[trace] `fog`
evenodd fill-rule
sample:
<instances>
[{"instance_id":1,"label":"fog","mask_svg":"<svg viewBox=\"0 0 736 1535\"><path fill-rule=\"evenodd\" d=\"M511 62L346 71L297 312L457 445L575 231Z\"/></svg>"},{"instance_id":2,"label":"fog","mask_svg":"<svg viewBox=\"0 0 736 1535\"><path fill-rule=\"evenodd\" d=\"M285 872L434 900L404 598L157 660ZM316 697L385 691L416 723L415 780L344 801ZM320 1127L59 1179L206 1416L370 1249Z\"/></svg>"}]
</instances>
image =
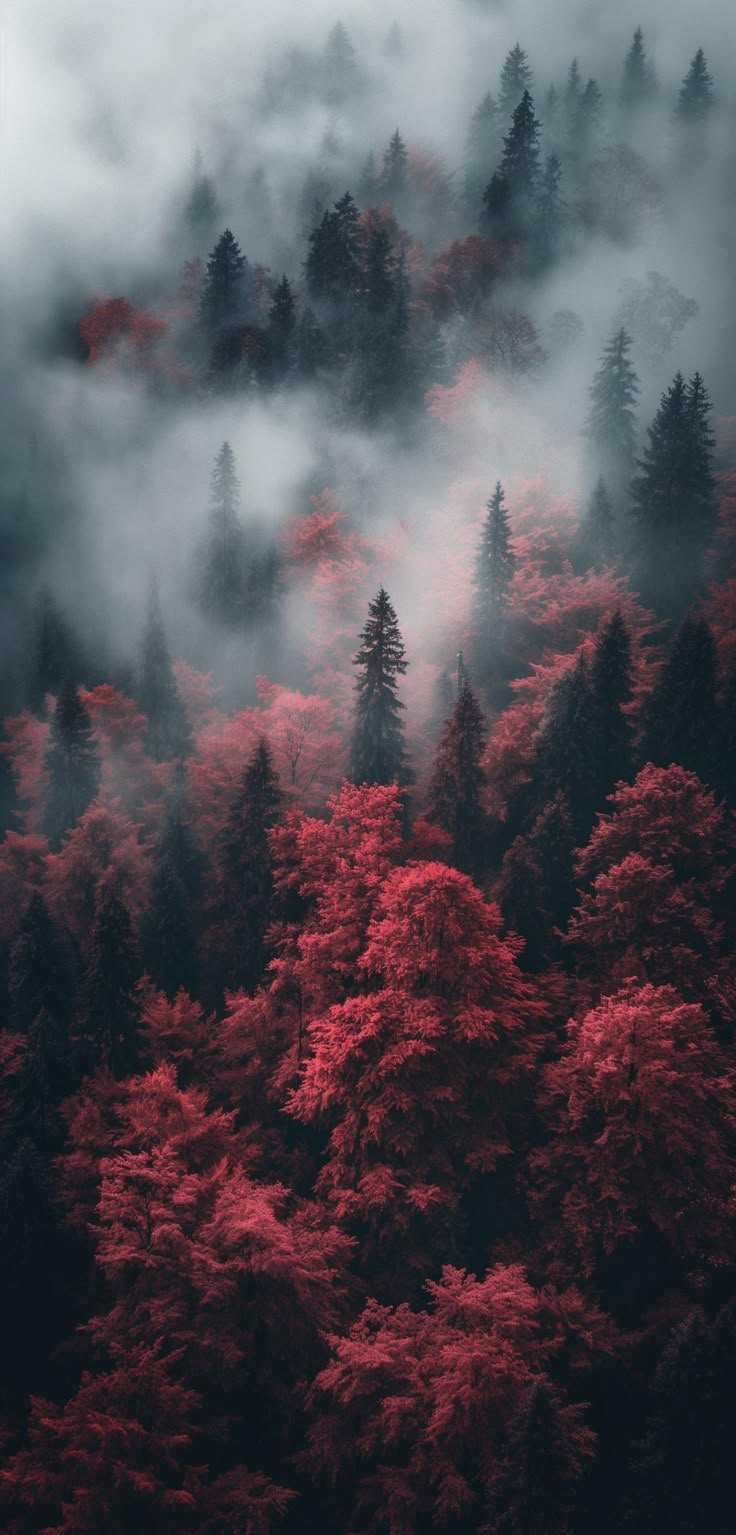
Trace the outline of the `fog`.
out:
<instances>
[{"instance_id":1,"label":"fog","mask_svg":"<svg viewBox=\"0 0 736 1535\"><path fill-rule=\"evenodd\" d=\"M556 3L449 0L427 4L329 4L207 5L201 0L16 0L3 6L0 159L3 183L0 250L3 412L0 430L6 667L4 710L21 706L23 665L40 586L49 585L90 643L131 664L152 572L159 576L172 649L251 695L256 668L271 660L280 679L305 680L300 632L306 616L299 590L287 588L281 598L278 647L225 637L199 618L189 597L191 554L206 525L210 470L223 439L236 453L245 521L273 540L321 487L335 487L351 523L377 541L403 524L410 534L377 574L389 586L417 652L442 665L432 630L425 558L419 577L411 552L429 517L445 507L448 542L454 537L453 485L477 483L479 505L495 483L546 473L551 493L579 501L586 491L582 429L590 380L613 323L627 323L626 288L657 272L698 309L671 334L654 332L646 299L633 330L643 429L676 369L703 373L720 417L735 413L733 260L736 171L732 14L725 1L681 13L669 4ZM86 362L77 325L98 299L121 295L152 314L168 313L184 262L205 258L223 229L230 227L247 257L301 288L310 217L305 185L311 177L323 207L357 184L368 153L380 158L397 126L408 148L438 156L451 188L440 219L420 205L408 230L428 263L452 241L478 232L478 219L462 202L468 122L517 39L528 54L544 156L550 149L543 106L550 84L562 92L572 56L604 94L599 147L626 143L643 159L654 192L623 230L573 228L553 262L534 275L512 266L494 289L494 303L528 314L546 355L537 368L494 389L493 376L467 402L460 430L447 430L420 402L410 414L369 423L347 410L337 387L297 381L278 388L153 390L135 373ZM704 48L718 99L698 166L683 168L671 117L679 86L697 47ZM634 117L617 107L623 60L640 23L659 86L652 103ZM339 19L348 30L357 70L348 92L335 91L323 62L328 36ZM214 190L218 214L205 232L187 224L185 210L197 153ZM459 321L446 327L447 389L474 350ZM441 602L441 565L430 582Z\"/></svg>"}]
</instances>

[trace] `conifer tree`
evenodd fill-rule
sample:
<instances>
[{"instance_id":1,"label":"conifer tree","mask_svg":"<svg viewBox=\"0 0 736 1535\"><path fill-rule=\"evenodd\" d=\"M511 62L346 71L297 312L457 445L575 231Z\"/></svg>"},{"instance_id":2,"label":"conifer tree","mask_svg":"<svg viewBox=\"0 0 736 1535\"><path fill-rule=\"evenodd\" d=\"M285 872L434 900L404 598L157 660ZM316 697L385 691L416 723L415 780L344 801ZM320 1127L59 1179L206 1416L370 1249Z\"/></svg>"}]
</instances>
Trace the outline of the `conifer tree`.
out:
<instances>
[{"instance_id":1,"label":"conifer tree","mask_svg":"<svg viewBox=\"0 0 736 1535\"><path fill-rule=\"evenodd\" d=\"M251 992L260 980L266 960L265 934L270 921L273 883L269 833L276 823L282 805L279 780L268 743L262 738L253 750L233 802L222 837L220 856L220 881L218 929L216 940L222 954L220 973L223 985L233 989L242 986Z\"/></svg>"},{"instance_id":2,"label":"conifer tree","mask_svg":"<svg viewBox=\"0 0 736 1535\"><path fill-rule=\"evenodd\" d=\"M248 315L250 299L250 272L247 260L230 230L226 229L220 237L208 258L200 310L202 325L210 343L224 327L244 323Z\"/></svg>"},{"instance_id":3,"label":"conifer tree","mask_svg":"<svg viewBox=\"0 0 736 1535\"><path fill-rule=\"evenodd\" d=\"M165 818L157 849L159 860L170 859L177 877L181 882L191 902L196 903L200 896L204 869L203 855L192 828L192 813L187 803L183 764L179 760L175 765L173 784L167 801Z\"/></svg>"},{"instance_id":4,"label":"conifer tree","mask_svg":"<svg viewBox=\"0 0 736 1535\"><path fill-rule=\"evenodd\" d=\"M591 566L599 570L611 564L615 557L616 536L613 508L604 478L600 474L588 503L585 516L581 526L579 544L582 557L586 566Z\"/></svg>"},{"instance_id":5,"label":"conifer tree","mask_svg":"<svg viewBox=\"0 0 736 1535\"><path fill-rule=\"evenodd\" d=\"M328 37L324 54L325 92L328 102L337 105L348 100L358 84L358 72L353 46L346 28L339 20L332 29Z\"/></svg>"},{"instance_id":6,"label":"conifer tree","mask_svg":"<svg viewBox=\"0 0 736 1535\"><path fill-rule=\"evenodd\" d=\"M505 122L512 116L525 94L531 91L533 80L532 72L525 52L517 41L507 55L501 70L499 90L499 110L502 118Z\"/></svg>"},{"instance_id":7,"label":"conifer tree","mask_svg":"<svg viewBox=\"0 0 736 1535\"><path fill-rule=\"evenodd\" d=\"M465 155L465 197L469 212L475 217L487 179L489 167L496 160L499 147L499 115L497 105L492 95L487 93L473 113L468 128Z\"/></svg>"},{"instance_id":8,"label":"conifer tree","mask_svg":"<svg viewBox=\"0 0 736 1535\"><path fill-rule=\"evenodd\" d=\"M632 699L631 637L620 610L616 609L608 620L602 623L597 633L591 666L591 678L595 710L595 745L597 776L597 808L603 809L606 796L611 793L619 780L630 778L633 767L632 734L629 718L623 711Z\"/></svg>"},{"instance_id":9,"label":"conifer tree","mask_svg":"<svg viewBox=\"0 0 736 1535\"><path fill-rule=\"evenodd\" d=\"M321 219L309 236L309 246L305 267L307 287L312 299L333 306L345 305L355 293L359 284L359 212L351 193L347 192L333 204L332 210L325 210Z\"/></svg>"},{"instance_id":10,"label":"conifer tree","mask_svg":"<svg viewBox=\"0 0 736 1535\"><path fill-rule=\"evenodd\" d=\"M709 425L710 402L699 373L686 384L680 372L663 397L647 435L647 443L638 464L639 472L632 484L632 506L638 527L639 549L645 595L669 615L680 613L696 594L702 574L704 556L716 521L716 500L711 460L714 439Z\"/></svg>"},{"instance_id":11,"label":"conifer tree","mask_svg":"<svg viewBox=\"0 0 736 1535\"><path fill-rule=\"evenodd\" d=\"M489 500L474 572L474 598L473 617L478 661L484 673L492 671L503 647L505 613L509 589L515 570L515 559L511 545L511 533L503 488L498 480L493 495Z\"/></svg>"},{"instance_id":12,"label":"conifer tree","mask_svg":"<svg viewBox=\"0 0 736 1535\"><path fill-rule=\"evenodd\" d=\"M137 1028L139 1007L135 992L140 970L131 920L128 911L111 886L106 886L100 895L91 932L88 961L84 978L82 1014L79 1029L79 1057L82 1068L87 1071L101 1064L107 1065L114 1075L120 1077L130 1074L139 1063Z\"/></svg>"},{"instance_id":13,"label":"conifer tree","mask_svg":"<svg viewBox=\"0 0 736 1535\"><path fill-rule=\"evenodd\" d=\"M485 818L482 803L485 776L481 765L484 747L484 725L482 712L469 681L460 673L459 688L452 713L446 722L433 770L428 793L428 819L440 825L452 838L452 854L454 865L463 872L476 875L481 872L484 859L484 834Z\"/></svg>"},{"instance_id":14,"label":"conifer tree","mask_svg":"<svg viewBox=\"0 0 736 1535\"><path fill-rule=\"evenodd\" d=\"M597 797L597 768L595 738L596 707L590 671L585 655L581 653L576 662L570 666L555 684L551 693L537 748L540 780L548 798L559 790L566 796L578 841L584 841L592 825Z\"/></svg>"},{"instance_id":15,"label":"conifer tree","mask_svg":"<svg viewBox=\"0 0 736 1535\"><path fill-rule=\"evenodd\" d=\"M197 594L200 606L208 619L225 626L236 626L247 622L249 616L250 584L244 530L239 517L239 486L234 455L229 443L224 442L216 457L211 479L211 505L208 534L199 552L199 567L197 575Z\"/></svg>"},{"instance_id":16,"label":"conifer tree","mask_svg":"<svg viewBox=\"0 0 736 1535\"><path fill-rule=\"evenodd\" d=\"M554 928L565 928L576 898L576 885L574 860L576 841L575 828L566 796L558 790L537 816L528 837L528 846L540 872L543 909L550 915L551 923L547 936L547 954L557 950Z\"/></svg>"},{"instance_id":17,"label":"conifer tree","mask_svg":"<svg viewBox=\"0 0 736 1535\"><path fill-rule=\"evenodd\" d=\"M408 664L395 610L386 591L382 587L369 605L368 618L360 636L360 646L353 663L358 669L353 735L351 750L351 780L357 784L407 784L410 777L407 763L401 714L405 706L397 695L397 678L405 674Z\"/></svg>"},{"instance_id":18,"label":"conifer tree","mask_svg":"<svg viewBox=\"0 0 736 1535\"><path fill-rule=\"evenodd\" d=\"M605 347L589 392L590 404L585 430L590 445L593 464L618 498L629 483L633 472L637 430L636 403L639 392L638 379L630 358L631 336L620 326Z\"/></svg>"},{"instance_id":19,"label":"conifer tree","mask_svg":"<svg viewBox=\"0 0 736 1535\"><path fill-rule=\"evenodd\" d=\"M190 190L185 209L186 221L196 237L206 238L210 231L217 215L217 201L212 181L204 170L201 152L196 150Z\"/></svg>"},{"instance_id":20,"label":"conifer tree","mask_svg":"<svg viewBox=\"0 0 736 1535\"><path fill-rule=\"evenodd\" d=\"M719 764L719 721L717 699L717 656L712 632L706 620L689 615L678 629L658 680L645 709L641 748L643 760L665 767L675 763L695 773L712 788L717 784Z\"/></svg>"},{"instance_id":21,"label":"conifer tree","mask_svg":"<svg viewBox=\"0 0 736 1535\"><path fill-rule=\"evenodd\" d=\"M90 717L75 685L68 681L60 693L52 719L50 742L46 755L48 781L43 818L44 830L53 849L57 849L65 831L75 826L99 790L101 770Z\"/></svg>"},{"instance_id":22,"label":"conifer tree","mask_svg":"<svg viewBox=\"0 0 736 1535\"><path fill-rule=\"evenodd\" d=\"M709 72L703 49L699 48L693 58L682 85L675 110L675 117L678 122L689 125L704 123L712 111L715 101L712 78Z\"/></svg>"},{"instance_id":23,"label":"conifer tree","mask_svg":"<svg viewBox=\"0 0 736 1535\"><path fill-rule=\"evenodd\" d=\"M10 1026L13 1030L27 1034L38 1014L44 1011L63 1028L69 1027L73 998L73 979L67 952L60 934L40 893L36 891L31 898L10 951L8 981Z\"/></svg>"},{"instance_id":24,"label":"conifer tree","mask_svg":"<svg viewBox=\"0 0 736 1535\"><path fill-rule=\"evenodd\" d=\"M268 318L268 333L271 351L269 369L272 377L277 380L283 377L288 370L291 358L293 338L296 325L296 307L293 291L287 277L284 274L274 290Z\"/></svg>"},{"instance_id":25,"label":"conifer tree","mask_svg":"<svg viewBox=\"0 0 736 1535\"><path fill-rule=\"evenodd\" d=\"M642 107L652 97L655 87L655 76L644 46L642 29L639 25L634 33L631 45L624 64L620 94L621 105L629 111Z\"/></svg>"},{"instance_id":26,"label":"conifer tree","mask_svg":"<svg viewBox=\"0 0 736 1535\"><path fill-rule=\"evenodd\" d=\"M536 190L539 177L539 137L541 125L535 117L533 99L527 89L513 113L510 131L504 138L504 147L499 172L508 185L512 201L520 218L530 208Z\"/></svg>"},{"instance_id":27,"label":"conifer tree","mask_svg":"<svg viewBox=\"0 0 736 1535\"><path fill-rule=\"evenodd\" d=\"M565 205L561 190L562 168L559 156L555 152L547 157L539 183L536 204L536 221L535 244L537 257L543 264L553 260L557 252L565 213Z\"/></svg>"},{"instance_id":28,"label":"conifer tree","mask_svg":"<svg viewBox=\"0 0 736 1535\"><path fill-rule=\"evenodd\" d=\"M32 708L41 713L45 708L45 698L48 693L56 694L68 679L79 680L81 669L80 647L67 618L48 587L43 587L39 594L33 617L33 634L31 642L31 670L29 692L29 701Z\"/></svg>"},{"instance_id":29,"label":"conifer tree","mask_svg":"<svg viewBox=\"0 0 736 1535\"><path fill-rule=\"evenodd\" d=\"M192 997L197 993L198 973L196 949L196 935L191 902L184 884L177 871L173 855L168 851L157 858L151 883L149 904L141 925L141 953L143 966L158 987L172 1000L181 987Z\"/></svg>"},{"instance_id":30,"label":"conifer tree","mask_svg":"<svg viewBox=\"0 0 736 1535\"><path fill-rule=\"evenodd\" d=\"M192 750L193 740L190 725L176 685L164 627L156 583L151 588L143 638L137 694L137 700L147 719L146 743L148 752L158 761L186 758Z\"/></svg>"},{"instance_id":31,"label":"conifer tree","mask_svg":"<svg viewBox=\"0 0 736 1535\"><path fill-rule=\"evenodd\" d=\"M505 852L496 891L496 897L500 905L506 927L523 938L525 947L518 961L523 969L535 973L542 967L547 953L547 944L550 927L550 913L545 909L543 881L541 869L527 838L519 834Z\"/></svg>"},{"instance_id":32,"label":"conifer tree","mask_svg":"<svg viewBox=\"0 0 736 1535\"><path fill-rule=\"evenodd\" d=\"M394 204L406 191L408 155L398 127L391 138L384 154L380 178L380 190L383 198Z\"/></svg>"}]
</instances>

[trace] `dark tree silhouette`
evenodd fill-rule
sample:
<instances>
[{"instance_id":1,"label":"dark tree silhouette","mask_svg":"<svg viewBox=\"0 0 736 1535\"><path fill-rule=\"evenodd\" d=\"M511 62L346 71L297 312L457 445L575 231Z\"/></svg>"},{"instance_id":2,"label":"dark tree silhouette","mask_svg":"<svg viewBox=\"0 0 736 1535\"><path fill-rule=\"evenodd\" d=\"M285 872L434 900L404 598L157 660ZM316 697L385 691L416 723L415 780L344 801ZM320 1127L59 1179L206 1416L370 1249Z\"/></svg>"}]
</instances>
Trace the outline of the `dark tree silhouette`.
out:
<instances>
[{"instance_id":1,"label":"dark tree silhouette","mask_svg":"<svg viewBox=\"0 0 736 1535\"><path fill-rule=\"evenodd\" d=\"M397 678L405 674L408 665L396 614L387 592L382 587L369 605L368 618L360 637L361 643L353 663L358 671L350 769L352 781L357 784L389 784L396 780L402 785L410 781L401 715L404 705L397 695Z\"/></svg>"},{"instance_id":2,"label":"dark tree silhouette","mask_svg":"<svg viewBox=\"0 0 736 1535\"><path fill-rule=\"evenodd\" d=\"M116 1076L122 1077L134 1071L139 1063L138 1019L139 1005L134 991L141 971L129 912L109 885L100 895L90 937L88 961L84 977L82 1010L78 1024L77 1039L80 1063L86 1071L104 1063Z\"/></svg>"},{"instance_id":3,"label":"dark tree silhouette","mask_svg":"<svg viewBox=\"0 0 736 1535\"><path fill-rule=\"evenodd\" d=\"M675 117L678 122L689 125L703 123L708 119L715 103L712 77L709 72L703 49L699 48L693 58L681 88L675 110Z\"/></svg>"},{"instance_id":4,"label":"dark tree silhouette","mask_svg":"<svg viewBox=\"0 0 736 1535\"><path fill-rule=\"evenodd\" d=\"M702 577L704 555L715 526L716 506L712 461L713 438L709 421L711 403L698 373L687 384L679 372L663 397L647 436L647 443L638 464L639 472L632 483L632 500L639 538L639 554L644 592L669 617L687 607L697 591Z\"/></svg>"},{"instance_id":5,"label":"dark tree silhouette","mask_svg":"<svg viewBox=\"0 0 736 1535\"><path fill-rule=\"evenodd\" d=\"M477 661L481 675L485 677L498 671L498 662L504 640L505 615L509 589L517 565L511 545L511 533L502 485L497 481L493 496L489 499L474 570L473 624L476 639Z\"/></svg>"},{"instance_id":6,"label":"dark tree silhouette","mask_svg":"<svg viewBox=\"0 0 736 1535\"><path fill-rule=\"evenodd\" d=\"M248 263L231 231L226 229L217 242L208 259L200 309L201 320L208 340L212 342L224 327L245 323L248 316L250 300L250 272Z\"/></svg>"},{"instance_id":7,"label":"dark tree silhouette","mask_svg":"<svg viewBox=\"0 0 736 1535\"><path fill-rule=\"evenodd\" d=\"M644 710L641 749L642 759L666 767L673 762L695 773L711 787L718 787L720 759L719 713L717 699L717 657L712 633L706 620L688 616L676 633L660 675Z\"/></svg>"},{"instance_id":8,"label":"dark tree silhouette","mask_svg":"<svg viewBox=\"0 0 736 1535\"><path fill-rule=\"evenodd\" d=\"M193 738L187 715L180 698L173 673L156 584L152 585L143 637L139 677L137 687L137 699L147 719L146 745L149 752L158 762L185 758L193 749Z\"/></svg>"},{"instance_id":9,"label":"dark tree silhouette","mask_svg":"<svg viewBox=\"0 0 736 1535\"><path fill-rule=\"evenodd\" d=\"M620 92L620 104L629 111L639 109L652 99L656 85L654 72L647 55L643 39L642 29L639 25L635 30L630 48L625 59Z\"/></svg>"},{"instance_id":10,"label":"dark tree silhouette","mask_svg":"<svg viewBox=\"0 0 736 1535\"><path fill-rule=\"evenodd\" d=\"M501 70L499 88L499 111L502 119L506 121L510 118L526 93L531 91L533 80L532 72L525 52L517 41L507 55Z\"/></svg>"},{"instance_id":11,"label":"dark tree silhouette","mask_svg":"<svg viewBox=\"0 0 736 1535\"><path fill-rule=\"evenodd\" d=\"M51 735L45 763L48 775L43 821L45 831L53 848L58 848L64 833L75 826L97 793L100 785L101 768L89 714L75 685L68 681L59 695L51 724Z\"/></svg>"},{"instance_id":12,"label":"dark tree silhouette","mask_svg":"<svg viewBox=\"0 0 736 1535\"><path fill-rule=\"evenodd\" d=\"M74 986L69 953L40 893L36 892L32 896L11 949L9 964L9 1022L14 1030L27 1034L42 1009L63 1027L68 1027L72 1010Z\"/></svg>"},{"instance_id":13,"label":"dark tree silhouette","mask_svg":"<svg viewBox=\"0 0 736 1535\"><path fill-rule=\"evenodd\" d=\"M614 333L604 349L601 361L590 388L590 406L585 429L589 443L594 467L612 490L617 501L627 489L633 472L637 433L636 403L639 392L638 378L630 358L632 339L621 326Z\"/></svg>"},{"instance_id":14,"label":"dark tree silhouette","mask_svg":"<svg viewBox=\"0 0 736 1535\"><path fill-rule=\"evenodd\" d=\"M476 874L481 872L485 857L484 837L485 823L482 800L485 779L481 763L484 746L484 720L478 701L467 678L461 678L452 714L446 722L433 770L428 793L428 818L441 826L452 837L452 858L456 866L465 873Z\"/></svg>"},{"instance_id":15,"label":"dark tree silhouette","mask_svg":"<svg viewBox=\"0 0 736 1535\"><path fill-rule=\"evenodd\" d=\"M253 991L261 977L266 960L265 934L269 923L273 880L269 833L277 821L281 805L280 786L269 745L262 738L250 756L240 785L235 795L221 840L220 857L220 879L217 903L217 926L215 936L222 985L234 989L241 986Z\"/></svg>"},{"instance_id":16,"label":"dark tree silhouette","mask_svg":"<svg viewBox=\"0 0 736 1535\"><path fill-rule=\"evenodd\" d=\"M382 198L392 203L400 199L406 192L408 156L404 142L397 127L391 138L384 154L379 181L379 188Z\"/></svg>"},{"instance_id":17,"label":"dark tree silhouette","mask_svg":"<svg viewBox=\"0 0 736 1535\"><path fill-rule=\"evenodd\" d=\"M209 526L206 538L198 553L197 595L201 609L212 622L227 627L241 626L247 623L250 615L251 587L244 529L239 516L239 488L234 455L229 443L224 442L216 458L211 477L210 509Z\"/></svg>"}]
</instances>

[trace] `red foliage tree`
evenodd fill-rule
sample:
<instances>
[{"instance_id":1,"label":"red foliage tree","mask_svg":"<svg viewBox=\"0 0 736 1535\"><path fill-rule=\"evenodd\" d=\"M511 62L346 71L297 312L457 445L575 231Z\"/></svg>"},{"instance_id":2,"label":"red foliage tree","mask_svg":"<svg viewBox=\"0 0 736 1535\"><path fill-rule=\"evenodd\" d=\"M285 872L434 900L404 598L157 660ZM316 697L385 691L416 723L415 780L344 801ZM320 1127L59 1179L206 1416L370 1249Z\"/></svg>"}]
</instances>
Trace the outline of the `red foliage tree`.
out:
<instances>
[{"instance_id":1,"label":"red foliage tree","mask_svg":"<svg viewBox=\"0 0 736 1535\"><path fill-rule=\"evenodd\" d=\"M139 310L123 297L100 300L80 321L80 335L89 352L87 360L90 366L101 362L112 363L136 369L150 370L155 364L155 350L167 333L168 327L163 321L143 311Z\"/></svg>"}]
</instances>

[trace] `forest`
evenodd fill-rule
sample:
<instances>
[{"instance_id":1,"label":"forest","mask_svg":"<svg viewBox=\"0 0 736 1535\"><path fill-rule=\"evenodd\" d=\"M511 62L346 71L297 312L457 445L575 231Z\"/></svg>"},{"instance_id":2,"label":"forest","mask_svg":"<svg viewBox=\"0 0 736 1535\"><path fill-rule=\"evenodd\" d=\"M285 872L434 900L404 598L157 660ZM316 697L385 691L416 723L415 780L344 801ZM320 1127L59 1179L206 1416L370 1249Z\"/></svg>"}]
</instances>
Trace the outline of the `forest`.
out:
<instances>
[{"instance_id":1,"label":"forest","mask_svg":"<svg viewBox=\"0 0 736 1535\"><path fill-rule=\"evenodd\" d=\"M664 4L604 10L565 0L554 25L541 0L441 0L427 10L275 8L152 5L29 2L1 36L0 163L7 191L0 265L0 382L0 1528L28 1535L732 1535L736 1410L736 302L736 86L726 7L679 19Z\"/></svg>"}]
</instances>

